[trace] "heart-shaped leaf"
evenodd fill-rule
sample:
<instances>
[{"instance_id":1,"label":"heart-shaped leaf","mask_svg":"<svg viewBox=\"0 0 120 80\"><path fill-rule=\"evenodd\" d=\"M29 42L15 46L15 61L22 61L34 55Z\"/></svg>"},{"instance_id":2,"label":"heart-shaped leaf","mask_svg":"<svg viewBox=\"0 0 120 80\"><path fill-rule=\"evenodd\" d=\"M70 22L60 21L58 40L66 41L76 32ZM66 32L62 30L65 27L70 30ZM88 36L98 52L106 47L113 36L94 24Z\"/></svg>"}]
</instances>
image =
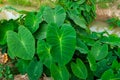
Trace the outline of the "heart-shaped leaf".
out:
<instances>
[{"instance_id":1,"label":"heart-shaped leaf","mask_svg":"<svg viewBox=\"0 0 120 80\"><path fill-rule=\"evenodd\" d=\"M86 79L88 75L87 69L85 65L82 61L83 60L77 59L76 58L76 63L72 62L71 65L72 73L73 71L74 75L81 79Z\"/></svg>"},{"instance_id":2,"label":"heart-shaped leaf","mask_svg":"<svg viewBox=\"0 0 120 80\"><path fill-rule=\"evenodd\" d=\"M44 9L44 7L41 7L38 13L35 15L35 13L33 12L28 13L26 17L25 18L25 25L33 34L39 27L39 25L42 21L42 17Z\"/></svg>"},{"instance_id":3,"label":"heart-shaped leaf","mask_svg":"<svg viewBox=\"0 0 120 80\"><path fill-rule=\"evenodd\" d=\"M43 65L40 60L39 62L36 60L32 60L28 66L27 72L29 79L30 80L39 80L40 77L43 71Z\"/></svg>"},{"instance_id":4,"label":"heart-shaped leaf","mask_svg":"<svg viewBox=\"0 0 120 80\"><path fill-rule=\"evenodd\" d=\"M21 58L25 60L31 60L33 58L35 51L35 42L34 38L29 30L23 26L20 26L18 30L18 34L12 31L8 31L7 33L7 37L8 49L10 51L9 56L11 56L13 59L13 57L17 57Z\"/></svg>"},{"instance_id":5,"label":"heart-shaped leaf","mask_svg":"<svg viewBox=\"0 0 120 80\"><path fill-rule=\"evenodd\" d=\"M40 59L43 64L45 64L49 69L52 63L53 63L52 60L52 55L50 51L51 49L50 44L49 46L46 42L45 44L45 41L41 40L39 40L37 44L37 52Z\"/></svg>"},{"instance_id":6,"label":"heart-shaped leaf","mask_svg":"<svg viewBox=\"0 0 120 80\"><path fill-rule=\"evenodd\" d=\"M93 57L94 56L96 60L100 60L104 58L108 55L108 45L106 44L101 45L99 42L96 42L92 48L91 53L92 55L93 53Z\"/></svg>"},{"instance_id":7,"label":"heart-shaped leaf","mask_svg":"<svg viewBox=\"0 0 120 80\"><path fill-rule=\"evenodd\" d=\"M43 16L45 21L48 23L55 23L59 26L61 26L63 24L66 17L66 14L64 9L62 9L64 8L60 6L56 6L55 9L53 9L49 7L47 7L45 8Z\"/></svg>"},{"instance_id":8,"label":"heart-shaped leaf","mask_svg":"<svg viewBox=\"0 0 120 80\"><path fill-rule=\"evenodd\" d=\"M64 64L66 64L71 60L75 50L76 42L76 33L73 27L67 24L62 25L62 27L59 27L55 24L51 24L48 26L47 35L47 39L46 37L47 42L51 45L53 49L51 51L53 57L55 61L59 63L60 64L66 65Z\"/></svg>"},{"instance_id":9,"label":"heart-shaped leaf","mask_svg":"<svg viewBox=\"0 0 120 80\"><path fill-rule=\"evenodd\" d=\"M54 64L53 63L50 70L51 72L51 74L54 79L55 80L69 80L69 73L66 67L64 66L58 66Z\"/></svg>"}]
</instances>

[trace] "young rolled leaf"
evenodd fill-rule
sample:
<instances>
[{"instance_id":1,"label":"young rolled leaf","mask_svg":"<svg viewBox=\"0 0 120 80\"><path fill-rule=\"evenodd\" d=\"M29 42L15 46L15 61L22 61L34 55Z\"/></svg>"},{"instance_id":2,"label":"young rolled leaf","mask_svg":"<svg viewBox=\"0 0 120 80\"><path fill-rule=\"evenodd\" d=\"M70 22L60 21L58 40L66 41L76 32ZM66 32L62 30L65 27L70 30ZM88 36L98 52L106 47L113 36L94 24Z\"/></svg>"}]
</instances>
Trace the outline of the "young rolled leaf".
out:
<instances>
[{"instance_id":1,"label":"young rolled leaf","mask_svg":"<svg viewBox=\"0 0 120 80\"><path fill-rule=\"evenodd\" d=\"M71 60L75 50L76 42L76 33L73 27L67 24L65 24L60 27L59 27L55 24L51 24L48 26L47 35L47 39L46 37L47 42L51 45L53 49L51 51L53 57L56 63L57 61L58 63L59 64L64 65L66 64Z\"/></svg>"},{"instance_id":2,"label":"young rolled leaf","mask_svg":"<svg viewBox=\"0 0 120 80\"><path fill-rule=\"evenodd\" d=\"M43 69L43 65L41 61L33 60L32 60L30 64L28 66L27 72L29 79L30 80L39 80L40 76L42 75Z\"/></svg>"},{"instance_id":3,"label":"young rolled leaf","mask_svg":"<svg viewBox=\"0 0 120 80\"><path fill-rule=\"evenodd\" d=\"M56 6L55 9L49 8L51 7L46 7L44 11L43 17L44 19L47 23L56 23L58 25L56 26L61 26L63 24L66 17L66 13L63 7L59 6Z\"/></svg>"},{"instance_id":4,"label":"young rolled leaf","mask_svg":"<svg viewBox=\"0 0 120 80\"><path fill-rule=\"evenodd\" d=\"M77 59L76 58L76 63L72 62L71 65L72 73L73 71L74 75L81 79L86 79L88 75L87 69L85 65L82 61L83 60Z\"/></svg>"},{"instance_id":5,"label":"young rolled leaf","mask_svg":"<svg viewBox=\"0 0 120 80\"><path fill-rule=\"evenodd\" d=\"M25 60L31 60L33 58L35 51L35 42L34 38L29 30L23 26L20 26L18 30L18 35L16 32L10 31L7 32L7 41L9 53L8 55L12 57L12 58L17 57L18 57Z\"/></svg>"},{"instance_id":6,"label":"young rolled leaf","mask_svg":"<svg viewBox=\"0 0 120 80\"><path fill-rule=\"evenodd\" d=\"M92 48L91 53L95 58L96 60L100 60L104 58L108 55L108 45L106 44L101 45L99 42L96 42Z\"/></svg>"},{"instance_id":7,"label":"young rolled leaf","mask_svg":"<svg viewBox=\"0 0 120 80\"><path fill-rule=\"evenodd\" d=\"M39 57L39 58L43 64L45 64L47 68L51 68L50 67L53 62L52 57L51 51L50 53L51 49L51 46L44 41L42 40L38 40L37 47L37 53Z\"/></svg>"},{"instance_id":8,"label":"young rolled leaf","mask_svg":"<svg viewBox=\"0 0 120 80\"><path fill-rule=\"evenodd\" d=\"M51 72L51 74L54 79L55 80L69 80L69 73L66 67L64 66L58 66L54 64L53 63L50 70Z\"/></svg>"}]
</instances>

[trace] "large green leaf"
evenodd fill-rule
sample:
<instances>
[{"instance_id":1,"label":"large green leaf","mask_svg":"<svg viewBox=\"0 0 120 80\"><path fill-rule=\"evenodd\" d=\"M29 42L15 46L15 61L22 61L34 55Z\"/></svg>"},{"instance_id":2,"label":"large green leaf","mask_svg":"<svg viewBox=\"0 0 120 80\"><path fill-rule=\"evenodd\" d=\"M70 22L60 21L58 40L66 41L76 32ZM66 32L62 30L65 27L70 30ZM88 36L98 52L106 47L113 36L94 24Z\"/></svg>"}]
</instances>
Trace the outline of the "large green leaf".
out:
<instances>
[{"instance_id":1,"label":"large green leaf","mask_svg":"<svg viewBox=\"0 0 120 80\"><path fill-rule=\"evenodd\" d=\"M73 71L74 75L81 79L86 79L88 75L88 74L85 64L81 61L83 60L77 59L76 58L76 63L72 62L71 65L72 73Z\"/></svg>"},{"instance_id":2,"label":"large green leaf","mask_svg":"<svg viewBox=\"0 0 120 80\"><path fill-rule=\"evenodd\" d=\"M47 39L46 37L47 42L51 45L53 49L51 51L53 57L55 61L59 63L60 64L66 65L64 64L66 64L71 60L75 50L76 42L76 33L73 27L67 24L62 25L62 27L59 27L55 24L51 24L48 26L47 35Z\"/></svg>"},{"instance_id":3,"label":"large green leaf","mask_svg":"<svg viewBox=\"0 0 120 80\"><path fill-rule=\"evenodd\" d=\"M35 51L35 42L34 38L29 30L23 26L20 26L18 30L18 34L12 31L8 31L7 34L7 39L8 49L10 52L9 53L9 57L10 55L13 59L13 57L17 57L21 58L25 60L31 60L33 58Z\"/></svg>"},{"instance_id":4,"label":"large green leaf","mask_svg":"<svg viewBox=\"0 0 120 80\"><path fill-rule=\"evenodd\" d=\"M101 45L100 42L96 42L93 46L91 50L91 54L95 57L96 60L100 60L104 58L108 55L108 45L106 44Z\"/></svg>"},{"instance_id":5,"label":"large green leaf","mask_svg":"<svg viewBox=\"0 0 120 80\"><path fill-rule=\"evenodd\" d=\"M49 7L47 7L45 8L43 16L45 21L48 23L55 23L59 26L61 26L63 24L66 17L66 14L64 9L60 6L56 6L55 9L53 9Z\"/></svg>"},{"instance_id":6,"label":"large green leaf","mask_svg":"<svg viewBox=\"0 0 120 80\"><path fill-rule=\"evenodd\" d=\"M50 70L51 72L51 74L54 79L55 80L69 80L69 73L66 67L64 66L58 66L54 64L53 63Z\"/></svg>"},{"instance_id":7,"label":"large green leaf","mask_svg":"<svg viewBox=\"0 0 120 80\"><path fill-rule=\"evenodd\" d=\"M89 52L87 57L90 67L90 68L92 71L96 71L97 67L96 61L94 56L90 53Z\"/></svg>"},{"instance_id":8,"label":"large green leaf","mask_svg":"<svg viewBox=\"0 0 120 80\"><path fill-rule=\"evenodd\" d=\"M37 47L37 51L39 58L43 64L45 64L49 69L52 63L53 63L52 58L51 49L50 44L49 46L46 42L45 44L45 41L41 40L38 40Z\"/></svg>"},{"instance_id":9,"label":"large green leaf","mask_svg":"<svg viewBox=\"0 0 120 80\"><path fill-rule=\"evenodd\" d=\"M43 69L43 65L41 61L33 60L32 60L30 64L28 66L27 72L29 79L30 80L39 80L40 76L42 75Z\"/></svg>"}]
</instances>

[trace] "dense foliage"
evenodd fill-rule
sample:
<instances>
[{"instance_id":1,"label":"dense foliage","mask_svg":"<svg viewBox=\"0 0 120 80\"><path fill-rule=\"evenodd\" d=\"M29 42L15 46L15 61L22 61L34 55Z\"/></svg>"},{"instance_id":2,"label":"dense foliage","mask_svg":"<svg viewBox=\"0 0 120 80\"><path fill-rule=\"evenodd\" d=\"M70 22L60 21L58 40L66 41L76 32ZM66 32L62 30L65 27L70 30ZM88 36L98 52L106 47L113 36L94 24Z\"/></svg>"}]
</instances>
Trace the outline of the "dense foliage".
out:
<instances>
[{"instance_id":1,"label":"dense foliage","mask_svg":"<svg viewBox=\"0 0 120 80\"><path fill-rule=\"evenodd\" d=\"M109 18L107 21L107 22L111 28L116 27L120 27L120 19L117 17L112 17L114 18Z\"/></svg>"},{"instance_id":2,"label":"dense foliage","mask_svg":"<svg viewBox=\"0 0 120 80\"><path fill-rule=\"evenodd\" d=\"M57 2L56 1L56 6L53 8L49 6L41 6L38 12L26 12L26 16L23 16L16 20L8 20L10 21L2 20L0 23L0 43L2 50L2 52L7 52L11 60L13 65L15 65L15 69L17 68L17 72L16 70L12 69L13 70L8 69L10 77L14 75L19 73L23 74L27 73L30 80L38 80L42 75L42 73L46 74L46 75L54 78L54 80L96 80L94 79L111 80L120 79L120 65L119 61L120 55L120 38L114 35L110 35L106 32L104 32L98 33L89 31L88 25L94 20L95 16L95 4L94 0L87 0L73 1L61 0ZM0 72L0 77L4 77L4 73Z\"/></svg>"}]
</instances>

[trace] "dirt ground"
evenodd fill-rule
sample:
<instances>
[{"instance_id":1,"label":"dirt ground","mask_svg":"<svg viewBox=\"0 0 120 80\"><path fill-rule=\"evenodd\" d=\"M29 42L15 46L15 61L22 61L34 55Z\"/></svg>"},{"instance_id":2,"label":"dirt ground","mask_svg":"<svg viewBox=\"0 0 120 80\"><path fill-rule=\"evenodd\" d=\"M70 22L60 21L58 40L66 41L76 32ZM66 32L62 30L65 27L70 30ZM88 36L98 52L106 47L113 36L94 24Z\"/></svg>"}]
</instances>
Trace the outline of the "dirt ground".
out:
<instances>
[{"instance_id":1,"label":"dirt ground","mask_svg":"<svg viewBox=\"0 0 120 80\"><path fill-rule=\"evenodd\" d=\"M109 5L109 7L104 9L105 8L101 8L97 5L96 4L96 8L97 18L95 18L99 20L103 20L103 21L111 17L119 17L120 19L120 8L117 7L120 6L120 0L116 0L113 4L112 2L110 7Z\"/></svg>"}]
</instances>

